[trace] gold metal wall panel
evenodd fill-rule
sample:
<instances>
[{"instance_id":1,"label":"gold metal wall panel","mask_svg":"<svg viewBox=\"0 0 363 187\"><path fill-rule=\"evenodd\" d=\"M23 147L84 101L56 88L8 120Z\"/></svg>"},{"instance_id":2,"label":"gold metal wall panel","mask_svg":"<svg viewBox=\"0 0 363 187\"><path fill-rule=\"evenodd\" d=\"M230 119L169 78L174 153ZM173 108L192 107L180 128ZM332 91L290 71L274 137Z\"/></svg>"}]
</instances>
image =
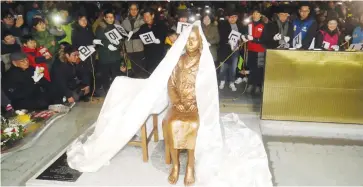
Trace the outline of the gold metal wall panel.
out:
<instances>
[{"instance_id":1,"label":"gold metal wall panel","mask_svg":"<svg viewBox=\"0 0 363 187\"><path fill-rule=\"evenodd\" d=\"M261 118L268 120L282 120L323 122L348 123L363 124L363 53L355 52L302 51L276 50L268 50L266 58L265 76Z\"/></svg>"}]
</instances>

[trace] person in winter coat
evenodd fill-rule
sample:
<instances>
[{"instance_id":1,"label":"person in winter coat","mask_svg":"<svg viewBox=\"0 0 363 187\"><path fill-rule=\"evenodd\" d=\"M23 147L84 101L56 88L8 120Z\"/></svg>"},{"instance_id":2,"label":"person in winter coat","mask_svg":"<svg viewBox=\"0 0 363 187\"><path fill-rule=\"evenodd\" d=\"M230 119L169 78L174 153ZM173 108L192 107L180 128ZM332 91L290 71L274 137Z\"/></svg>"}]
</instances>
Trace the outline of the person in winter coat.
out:
<instances>
[{"instance_id":1,"label":"person in winter coat","mask_svg":"<svg viewBox=\"0 0 363 187\"><path fill-rule=\"evenodd\" d=\"M359 26L358 26L354 29L352 37L353 37L353 39L352 44L363 43L363 12L360 17L360 19Z\"/></svg>"},{"instance_id":2,"label":"person in winter coat","mask_svg":"<svg viewBox=\"0 0 363 187\"><path fill-rule=\"evenodd\" d=\"M1 27L1 32L7 31L11 33L12 33L13 36L20 37L23 35L21 27L23 26L24 22L24 20L22 16L15 17L10 11L6 10L7 11L2 11L1 20L2 18Z\"/></svg>"},{"instance_id":3,"label":"person in winter coat","mask_svg":"<svg viewBox=\"0 0 363 187\"><path fill-rule=\"evenodd\" d=\"M263 81L264 66L265 60L265 53L266 51L265 44L269 39L265 25L261 18L262 17L261 13L258 9L252 10L252 22L248 24L247 28L248 30L248 36L242 35L242 41L248 41L247 45L248 53L247 61L248 67L250 71L250 74L248 78L248 86L246 92L251 93L260 94L261 92Z\"/></svg>"},{"instance_id":4,"label":"person in winter coat","mask_svg":"<svg viewBox=\"0 0 363 187\"><path fill-rule=\"evenodd\" d=\"M238 12L234 11L228 12L227 21L221 21L218 25L219 32L220 38L219 46L218 55L219 62L221 62L227 58L233 51L235 51L225 63L220 67L219 78L220 80L219 89L224 89L225 83L229 81L229 87L233 91L238 91L234 83L236 79L236 73L237 65L239 57L238 43L231 43L231 40L228 38L233 29L236 32L242 33L242 25L239 24L238 19Z\"/></svg>"},{"instance_id":5,"label":"person in winter coat","mask_svg":"<svg viewBox=\"0 0 363 187\"><path fill-rule=\"evenodd\" d=\"M178 37L178 36L175 30L170 29L168 32L167 36L165 40L165 49L167 53L177 39Z\"/></svg>"},{"instance_id":6,"label":"person in winter coat","mask_svg":"<svg viewBox=\"0 0 363 187\"><path fill-rule=\"evenodd\" d=\"M55 67L52 71L52 85L56 100L57 103L67 102L69 103L73 103L80 100L88 101L88 97L84 97L90 92L90 76L88 72L83 67L79 65L80 61L78 51L79 50L70 45L60 50L58 59L56 59Z\"/></svg>"},{"instance_id":7,"label":"person in winter coat","mask_svg":"<svg viewBox=\"0 0 363 187\"><path fill-rule=\"evenodd\" d=\"M44 75L44 79L45 77L48 81L52 80L50 78L49 70L46 61L51 58L52 58L51 54L48 52L46 48L42 48L42 47L37 48L37 44L33 37L31 36L25 35L27 36L23 36L22 41L23 47L22 45L22 50L27 56L30 66L35 67L33 68L39 67L43 68Z\"/></svg>"},{"instance_id":8,"label":"person in winter coat","mask_svg":"<svg viewBox=\"0 0 363 187\"><path fill-rule=\"evenodd\" d=\"M293 33L293 27L291 23L289 21L289 13L287 9L281 8L279 9L278 10L277 17L276 21L275 21L271 23L266 26L266 30L268 30L270 34L268 37L268 41L266 41L265 46L267 48L273 49L280 48L289 48L290 46L290 42L291 38L290 37Z\"/></svg>"},{"instance_id":9,"label":"person in winter coat","mask_svg":"<svg viewBox=\"0 0 363 187\"><path fill-rule=\"evenodd\" d=\"M47 109L48 105L52 104L53 97L50 91L49 93L49 82L43 77L35 74L35 69L30 65L26 55L22 52L16 52L9 55L12 62L12 67L6 72L2 78L2 85L5 93L11 101L12 105L16 110L21 109L34 110Z\"/></svg>"},{"instance_id":10,"label":"person in winter coat","mask_svg":"<svg viewBox=\"0 0 363 187\"><path fill-rule=\"evenodd\" d=\"M72 37L72 46L77 49L81 46L88 46L93 45L93 41L95 38L94 33L93 35L92 29L88 22L86 15L82 13L78 13L77 19L73 26ZM94 53L83 62L81 62L81 66L82 65L90 72L94 71L95 65L95 54L97 53Z\"/></svg>"},{"instance_id":11,"label":"person in winter coat","mask_svg":"<svg viewBox=\"0 0 363 187\"><path fill-rule=\"evenodd\" d=\"M2 34L1 52L2 56L4 54L8 54L19 51L21 50L20 46L16 41L15 37L8 31L4 31Z\"/></svg>"},{"instance_id":12,"label":"person in winter coat","mask_svg":"<svg viewBox=\"0 0 363 187\"><path fill-rule=\"evenodd\" d=\"M47 29L46 24L44 20L40 18L34 18L33 21L33 27L34 29L32 35L36 42L37 42L38 46L41 46L47 49L50 53L52 57L56 56L57 50L58 52L59 45L57 44L55 36L49 33L49 32ZM49 69L51 69L52 66L55 58L49 58L51 59L47 59L47 64Z\"/></svg>"},{"instance_id":13,"label":"person in winter coat","mask_svg":"<svg viewBox=\"0 0 363 187\"><path fill-rule=\"evenodd\" d=\"M136 35L137 36L133 38L128 41L125 41L126 50L128 57L131 61L132 65L132 68L134 72L136 77L144 77L145 73L143 69L145 69L145 61L143 60L144 56L144 46L140 38ZM134 34L138 32L140 28L144 23L142 16L140 16L139 12L139 8L137 3L131 3L129 7L129 14L122 23L122 27L128 32L132 31Z\"/></svg>"},{"instance_id":14,"label":"person in winter coat","mask_svg":"<svg viewBox=\"0 0 363 187\"><path fill-rule=\"evenodd\" d=\"M300 17L294 20L293 23L293 33L290 38L290 43L293 49L294 48L307 50L310 46L314 37L315 37L318 27L316 20L311 15L310 10L310 6L307 4L303 3L300 7L299 12ZM301 42L297 43L293 42L295 37L299 35L300 33L301 35Z\"/></svg>"},{"instance_id":15,"label":"person in winter coat","mask_svg":"<svg viewBox=\"0 0 363 187\"><path fill-rule=\"evenodd\" d=\"M218 46L220 39L218 28L214 23L212 17L208 14L203 17L203 21L202 28L204 33L207 40L210 45L210 51L213 57L214 62L217 67L218 65L218 59L217 52Z\"/></svg>"},{"instance_id":16,"label":"person in winter coat","mask_svg":"<svg viewBox=\"0 0 363 187\"><path fill-rule=\"evenodd\" d=\"M165 49L164 42L166 38L168 29L164 23L159 21L155 21L155 14L153 9L148 8L144 11L143 15L145 24L141 26L139 32L133 35L135 37L139 37L140 33L141 34L147 33L152 31L155 37L158 41L154 43L145 45L144 47L144 51L146 64L146 70L150 73L152 73L159 64L164 57L165 55Z\"/></svg>"},{"instance_id":17,"label":"person in winter coat","mask_svg":"<svg viewBox=\"0 0 363 187\"><path fill-rule=\"evenodd\" d=\"M316 36L315 44L315 48L320 48L324 50L334 51L338 51L344 48L339 46L343 43L344 39L338 28L338 22L337 18L328 18L328 20L326 26L319 30Z\"/></svg>"},{"instance_id":18,"label":"person in winter coat","mask_svg":"<svg viewBox=\"0 0 363 187\"><path fill-rule=\"evenodd\" d=\"M122 58L120 52L120 44L112 44L104 34L116 28L115 27L114 24L120 24L117 22L115 22L115 17L114 13L110 10L106 10L103 15L104 15L104 20L100 22L100 24L96 31L96 39L99 39L103 45L98 45L98 50L99 60L97 69L100 73L100 87L101 85L106 93L115 77L121 75L120 68L122 62Z\"/></svg>"}]
</instances>

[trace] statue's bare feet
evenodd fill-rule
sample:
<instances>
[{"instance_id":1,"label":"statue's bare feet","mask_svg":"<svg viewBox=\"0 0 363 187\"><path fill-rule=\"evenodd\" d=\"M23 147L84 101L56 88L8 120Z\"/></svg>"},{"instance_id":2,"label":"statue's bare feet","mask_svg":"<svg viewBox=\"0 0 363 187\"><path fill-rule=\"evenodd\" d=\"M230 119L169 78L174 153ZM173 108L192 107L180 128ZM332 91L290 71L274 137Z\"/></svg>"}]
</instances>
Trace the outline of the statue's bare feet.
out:
<instances>
[{"instance_id":1,"label":"statue's bare feet","mask_svg":"<svg viewBox=\"0 0 363 187\"><path fill-rule=\"evenodd\" d=\"M195 182L195 172L194 167L187 166L186 170L185 179L184 177L184 182L185 186L190 186L194 184Z\"/></svg>"},{"instance_id":2,"label":"statue's bare feet","mask_svg":"<svg viewBox=\"0 0 363 187\"><path fill-rule=\"evenodd\" d=\"M172 184L176 184L178 180L179 174L179 165L173 165L169 176L168 179L169 183Z\"/></svg>"}]
</instances>

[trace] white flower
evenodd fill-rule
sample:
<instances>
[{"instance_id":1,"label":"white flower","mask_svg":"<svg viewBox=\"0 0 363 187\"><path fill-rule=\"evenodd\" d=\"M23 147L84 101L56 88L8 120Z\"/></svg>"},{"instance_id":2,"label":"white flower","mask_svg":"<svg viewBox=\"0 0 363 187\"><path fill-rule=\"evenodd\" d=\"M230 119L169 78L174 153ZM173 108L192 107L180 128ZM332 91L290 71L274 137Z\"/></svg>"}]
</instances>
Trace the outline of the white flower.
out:
<instances>
[{"instance_id":1,"label":"white flower","mask_svg":"<svg viewBox=\"0 0 363 187\"><path fill-rule=\"evenodd\" d=\"M5 133L9 136L11 136L13 132L12 133L13 128L9 127L5 129L4 132Z\"/></svg>"}]
</instances>

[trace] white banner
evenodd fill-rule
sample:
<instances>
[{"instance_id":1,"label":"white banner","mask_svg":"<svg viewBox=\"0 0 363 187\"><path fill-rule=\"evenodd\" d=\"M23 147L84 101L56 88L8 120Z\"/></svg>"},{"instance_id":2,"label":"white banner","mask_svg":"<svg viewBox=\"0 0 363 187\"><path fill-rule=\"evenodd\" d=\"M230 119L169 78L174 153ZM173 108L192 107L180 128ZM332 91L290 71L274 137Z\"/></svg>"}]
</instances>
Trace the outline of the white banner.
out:
<instances>
[{"instance_id":1,"label":"white banner","mask_svg":"<svg viewBox=\"0 0 363 187\"><path fill-rule=\"evenodd\" d=\"M192 24L182 22L178 22L177 27L177 34L178 34L182 33L184 29L190 26Z\"/></svg>"}]
</instances>

